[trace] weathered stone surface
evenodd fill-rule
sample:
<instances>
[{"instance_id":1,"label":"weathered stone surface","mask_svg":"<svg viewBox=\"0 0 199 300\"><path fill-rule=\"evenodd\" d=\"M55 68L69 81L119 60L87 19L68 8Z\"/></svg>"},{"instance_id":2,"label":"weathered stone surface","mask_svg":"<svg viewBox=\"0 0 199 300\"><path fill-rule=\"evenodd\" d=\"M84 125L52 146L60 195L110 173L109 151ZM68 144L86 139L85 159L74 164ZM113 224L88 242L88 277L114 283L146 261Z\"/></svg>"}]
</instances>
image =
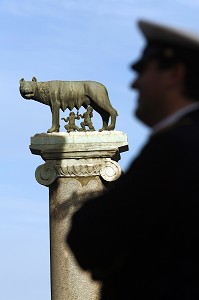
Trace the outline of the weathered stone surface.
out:
<instances>
[{"instance_id":1,"label":"weathered stone surface","mask_svg":"<svg viewBox=\"0 0 199 300\"><path fill-rule=\"evenodd\" d=\"M118 162L120 158L120 152L128 150L128 144L126 134L116 131L108 131L98 132L94 131L92 132L49 133L43 133L34 135L31 139L30 149L33 154L39 155L44 159L45 163L37 167L35 174L37 181L41 184L49 187L50 215L50 248L51 270L51 300L99 300L100 294L100 282L93 281L89 274L81 270L76 262L65 241L66 236L70 227L71 218L76 209L80 207L83 201L87 201L89 197L106 191L111 186L106 184L119 178L122 172L121 168Z\"/></svg>"},{"instance_id":2,"label":"weathered stone surface","mask_svg":"<svg viewBox=\"0 0 199 300\"><path fill-rule=\"evenodd\" d=\"M65 242L65 238L70 227L70 220L73 213L81 204L82 201L85 201L85 195L91 192L102 191L103 187L101 181L96 177L92 178L89 178L88 182L84 186L77 178L58 178L56 182L50 186L49 190L50 192L50 234L51 256L51 282L52 300L95 300L99 299L99 295L100 283L93 281L88 273L81 270L77 264L73 256Z\"/></svg>"},{"instance_id":3,"label":"weathered stone surface","mask_svg":"<svg viewBox=\"0 0 199 300\"><path fill-rule=\"evenodd\" d=\"M72 148L73 151L82 151L83 149L88 150L93 150L97 149L102 150L118 148L120 152L128 151L128 143L126 134L120 131L106 131L100 132L94 131L92 132L73 132L67 133L63 132L45 133L36 134L31 138L31 142L30 149L33 154L40 154L39 151L42 151L45 147L45 149L49 149L54 147L58 150L59 146L63 150L68 150L68 151Z\"/></svg>"}]
</instances>

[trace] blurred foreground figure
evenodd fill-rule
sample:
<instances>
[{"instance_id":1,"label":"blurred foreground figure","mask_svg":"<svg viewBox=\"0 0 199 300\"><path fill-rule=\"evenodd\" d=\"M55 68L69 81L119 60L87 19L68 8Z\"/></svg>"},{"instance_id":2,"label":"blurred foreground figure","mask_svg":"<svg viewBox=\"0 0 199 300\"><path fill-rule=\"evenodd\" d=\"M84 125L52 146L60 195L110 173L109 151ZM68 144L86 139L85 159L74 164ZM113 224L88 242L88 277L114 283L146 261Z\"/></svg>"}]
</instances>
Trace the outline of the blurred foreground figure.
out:
<instances>
[{"instance_id":1,"label":"blurred foreground figure","mask_svg":"<svg viewBox=\"0 0 199 300\"><path fill-rule=\"evenodd\" d=\"M140 30L146 40L146 45L139 60L133 63L132 68L137 74L136 78L132 84L132 88L137 90L138 94L137 108L135 112L136 117L152 129L151 135L140 153L112 190L85 203L74 215L70 232L66 239L81 267L91 272L93 279L102 281L101 299L105 300L149 300L172 300L199 300L199 294L199 36L189 34L176 29L144 20L139 20L138 25Z\"/></svg>"}]
</instances>

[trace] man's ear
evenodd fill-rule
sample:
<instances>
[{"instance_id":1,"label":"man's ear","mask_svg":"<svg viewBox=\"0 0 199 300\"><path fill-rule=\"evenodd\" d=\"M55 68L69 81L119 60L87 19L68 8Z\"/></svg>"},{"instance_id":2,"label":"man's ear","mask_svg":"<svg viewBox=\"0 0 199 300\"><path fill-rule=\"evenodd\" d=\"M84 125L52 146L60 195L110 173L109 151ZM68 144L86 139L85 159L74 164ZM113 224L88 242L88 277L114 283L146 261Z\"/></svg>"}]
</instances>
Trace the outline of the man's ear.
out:
<instances>
[{"instance_id":1,"label":"man's ear","mask_svg":"<svg viewBox=\"0 0 199 300\"><path fill-rule=\"evenodd\" d=\"M170 86L180 86L184 83L184 79L186 70L185 64L184 64L180 62L178 63L177 63L170 68L170 81L169 79Z\"/></svg>"}]
</instances>

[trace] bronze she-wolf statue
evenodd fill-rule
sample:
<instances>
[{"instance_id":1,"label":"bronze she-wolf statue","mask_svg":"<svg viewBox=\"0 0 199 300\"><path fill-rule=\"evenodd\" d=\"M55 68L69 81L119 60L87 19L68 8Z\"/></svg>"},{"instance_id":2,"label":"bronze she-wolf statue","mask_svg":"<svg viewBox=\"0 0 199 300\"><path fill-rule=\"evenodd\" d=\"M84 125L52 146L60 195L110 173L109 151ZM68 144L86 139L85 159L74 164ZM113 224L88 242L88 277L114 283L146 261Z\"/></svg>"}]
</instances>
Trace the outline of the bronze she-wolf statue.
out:
<instances>
[{"instance_id":1,"label":"bronze she-wolf statue","mask_svg":"<svg viewBox=\"0 0 199 300\"><path fill-rule=\"evenodd\" d=\"M106 87L102 84L98 82L92 81L67 81L55 80L43 82L37 82L37 80L34 76L31 81L25 81L23 77L20 81L20 93L23 98L35 100L42 103L50 106L52 114L52 127L46 132L50 133L55 132L59 132L60 122L59 118L59 113L60 109L64 112L67 108L71 111L74 107L78 110L82 105L85 109L90 105L94 110L100 114L103 122L103 127L98 131L109 130L114 130L116 122L116 118L118 115L117 110L113 108L110 102L108 94ZM111 121L110 126L108 123L111 116Z\"/></svg>"}]
</instances>

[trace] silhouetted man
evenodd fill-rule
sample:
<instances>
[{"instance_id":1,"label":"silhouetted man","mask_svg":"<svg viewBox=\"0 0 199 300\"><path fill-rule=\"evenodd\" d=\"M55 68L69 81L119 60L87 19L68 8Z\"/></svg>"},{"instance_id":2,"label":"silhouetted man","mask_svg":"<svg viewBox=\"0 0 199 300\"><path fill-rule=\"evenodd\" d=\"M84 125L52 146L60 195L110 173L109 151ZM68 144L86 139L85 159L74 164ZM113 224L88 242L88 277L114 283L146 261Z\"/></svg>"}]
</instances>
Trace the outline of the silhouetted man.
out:
<instances>
[{"instance_id":1,"label":"silhouetted man","mask_svg":"<svg viewBox=\"0 0 199 300\"><path fill-rule=\"evenodd\" d=\"M101 196L87 201L73 216L71 229L67 238L67 242L71 248L80 266L84 269L90 271L94 279L102 281L101 299L116 300L146 300L150 299L155 300L199 300L199 294L199 36L189 34L173 28L140 19L138 25L147 43L139 60L132 64L132 69L138 74L131 87L138 92L137 108L135 112L137 118L152 129L151 135L147 143L114 188Z\"/></svg>"}]
</instances>

